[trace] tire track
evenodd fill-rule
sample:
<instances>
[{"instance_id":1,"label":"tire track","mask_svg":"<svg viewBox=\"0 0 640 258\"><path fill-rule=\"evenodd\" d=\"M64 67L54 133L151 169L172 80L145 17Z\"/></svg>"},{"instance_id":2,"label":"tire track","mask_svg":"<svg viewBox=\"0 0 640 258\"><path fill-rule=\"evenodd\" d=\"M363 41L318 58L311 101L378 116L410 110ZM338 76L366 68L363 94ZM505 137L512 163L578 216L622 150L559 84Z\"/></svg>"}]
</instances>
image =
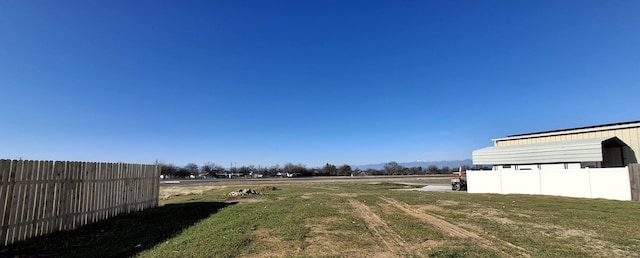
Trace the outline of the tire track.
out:
<instances>
[{"instance_id":1,"label":"tire track","mask_svg":"<svg viewBox=\"0 0 640 258\"><path fill-rule=\"evenodd\" d=\"M508 256L510 255L500 249L490 241L473 232L464 229L435 216L430 214L424 213L412 208L408 204L400 202L399 201L387 198L381 198L389 204L401 210L409 215L434 226L440 230L449 234L454 237L470 239L477 241L480 245ZM506 246L516 250L518 252L518 256L523 257L529 257L531 256L525 252L527 251L523 248L508 242L494 237L492 239Z\"/></svg>"},{"instance_id":2,"label":"tire track","mask_svg":"<svg viewBox=\"0 0 640 258\"><path fill-rule=\"evenodd\" d=\"M374 236L375 237L381 240L381 241L387 249L394 254L408 253L407 244L400 236L389 227L387 223L374 213L369 207L362 203L354 199L349 199L349 202L356 212L366 223L367 227Z\"/></svg>"}]
</instances>

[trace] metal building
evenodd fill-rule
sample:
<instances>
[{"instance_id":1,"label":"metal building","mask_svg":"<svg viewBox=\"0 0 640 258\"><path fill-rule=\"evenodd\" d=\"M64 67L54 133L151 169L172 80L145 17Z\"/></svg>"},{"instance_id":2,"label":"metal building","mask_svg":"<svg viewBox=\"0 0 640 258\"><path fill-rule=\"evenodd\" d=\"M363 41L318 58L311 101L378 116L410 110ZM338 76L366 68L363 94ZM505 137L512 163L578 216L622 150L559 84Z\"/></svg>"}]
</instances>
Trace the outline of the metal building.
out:
<instances>
[{"instance_id":1,"label":"metal building","mask_svg":"<svg viewBox=\"0 0 640 258\"><path fill-rule=\"evenodd\" d=\"M640 157L640 121L627 122L592 126L515 135L509 136L503 138L493 139L494 146L481 149L473 152L473 164L493 165L495 170L509 169L514 170L523 170L549 168L578 168L593 167L597 168L614 167L624 167L631 163L637 163Z\"/></svg>"}]
</instances>

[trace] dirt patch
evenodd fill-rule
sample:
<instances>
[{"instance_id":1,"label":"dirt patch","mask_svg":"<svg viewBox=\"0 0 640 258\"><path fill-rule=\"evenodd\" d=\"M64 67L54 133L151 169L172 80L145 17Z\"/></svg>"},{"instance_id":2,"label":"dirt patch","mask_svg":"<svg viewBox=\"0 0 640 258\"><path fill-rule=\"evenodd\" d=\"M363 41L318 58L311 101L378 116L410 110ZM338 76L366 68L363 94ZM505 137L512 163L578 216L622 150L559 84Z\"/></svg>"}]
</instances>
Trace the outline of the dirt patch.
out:
<instances>
[{"instance_id":1,"label":"dirt patch","mask_svg":"<svg viewBox=\"0 0 640 258\"><path fill-rule=\"evenodd\" d=\"M339 194L334 194L335 196L346 197L350 198L354 198L359 196L359 194L355 193L341 193Z\"/></svg>"},{"instance_id":2,"label":"dirt patch","mask_svg":"<svg viewBox=\"0 0 640 258\"><path fill-rule=\"evenodd\" d=\"M455 224L457 225L473 232L479 232L484 234L488 234L490 233L483 228L479 226L471 224L459 222Z\"/></svg>"},{"instance_id":3,"label":"dirt patch","mask_svg":"<svg viewBox=\"0 0 640 258\"><path fill-rule=\"evenodd\" d=\"M418 205L413 208L422 212L427 212L438 211L443 212L448 211L443 208L435 205Z\"/></svg>"},{"instance_id":4,"label":"dirt patch","mask_svg":"<svg viewBox=\"0 0 640 258\"><path fill-rule=\"evenodd\" d=\"M414 209L406 203L402 203L396 200L385 198L383 198L387 203L424 222L433 225L433 226L455 238L471 239L478 243L482 246L507 256L510 256L495 244L492 241L498 242L503 245L515 250L519 254L517 256L530 257L525 251L524 249L511 243L490 236L491 240L481 236L474 232L465 229L458 225L455 225L433 215L421 212Z\"/></svg>"},{"instance_id":5,"label":"dirt patch","mask_svg":"<svg viewBox=\"0 0 640 258\"><path fill-rule=\"evenodd\" d=\"M606 241L598 239L598 234L595 232L589 232L578 229L565 228L560 226L555 225L528 223L530 222L519 222L505 217L505 213L501 210L490 208L484 208L482 209L475 209L468 214L474 217L480 217L485 218L503 225L519 228L533 234L541 234L549 238L566 239L576 238L581 239L589 245L581 245L580 248L586 252L596 254L604 257L609 256L612 254L617 257L629 257L634 255L622 249L616 244ZM536 215L535 214L515 213L511 214L521 218L529 218Z\"/></svg>"},{"instance_id":6,"label":"dirt patch","mask_svg":"<svg viewBox=\"0 0 640 258\"><path fill-rule=\"evenodd\" d=\"M211 190L217 189L218 190L232 188L242 188L243 186L234 185L228 184L224 185L218 184L214 185L210 184L195 184L193 185L182 185L162 186L160 187L159 196L160 200L167 200L178 196L195 195L201 195L205 192ZM280 190L274 186L262 186L258 187L253 191L260 192L276 191Z\"/></svg>"},{"instance_id":7,"label":"dirt patch","mask_svg":"<svg viewBox=\"0 0 640 258\"><path fill-rule=\"evenodd\" d=\"M301 199L312 199L314 194L312 193L305 193L299 197L303 198Z\"/></svg>"},{"instance_id":8,"label":"dirt patch","mask_svg":"<svg viewBox=\"0 0 640 258\"><path fill-rule=\"evenodd\" d=\"M623 257L632 257L637 255L624 250L620 246L605 240L598 239L598 234L595 232L586 231L578 229L569 229L554 225L543 225L527 223L523 223L524 227L537 228L541 229L542 232L546 231L552 233L542 233L543 235L559 239L573 239L578 238L589 244L580 246L580 248L586 252L594 254L594 256L600 256L604 257L608 256Z\"/></svg>"},{"instance_id":9,"label":"dirt patch","mask_svg":"<svg viewBox=\"0 0 640 258\"><path fill-rule=\"evenodd\" d=\"M613 243L599 239L597 232L589 232L578 229L565 228L557 225L542 224L538 224L527 222L519 222L505 217L505 213L501 210L490 208L484 208L482 209L475 209L468 214L472 216L485 218L503 225L519 228L533 234L541 234L549 238L564 239L578 238L589 244L587 245L581 245L580 248L586 252L596 254L604 257L613 255L617 257L629 257L634 255L624 250L619 246ZM515 213L511 214L521 218L530 218L536 214L530 213Z\"/></svg>"},{"instance_id":10,"label":"dirt patch","mask_svg":"<svg viewBox=\"0 0 640 258\"><path fill-rule=\"evenodd\" d=\"M475 217L480 217L488 219L503 225L512 225L517 224L516 222L508 218L504 217L505 213L503 211L491 208L485 208L481 209L475 209L470 212L469 215Z\"/></svg>"},{"instance_id":11,"label":"dirt patch","mask_svg":"<svg viewBox=\"0 0 640 258\"><path fill-rule=\"evenodd\" d=\"M437 200L436 203L436 205L443 206L455 206L460 204L461 203L457 201L447 200Z\"/></svg>"},{"instance_id":12,"label":"dirt patch","mask_svg":"<svg viewBox=\"0 0 640 258\"><path fill-rule=\"evenodd\" d=\"M559 237L567 238L574 237L594 237L595 235L596 234L590 233L588 233L584 231L580 230L573 229L569 229L561 232Z\"/></svg>"},{"instance_id":13,"label":"dirt patch","mask_svg":"<svg viewBox=\"0 0 640 258\"><path fill-rule=\"evenodd\" d=\"M188 195L202 195L206 191L210 191L208 190L227 188L224 186L200 185L195 186L176 186L160 187L159 196L160 200L166 200L170 199L174 197Z\"/></svg>"}]
</instances>

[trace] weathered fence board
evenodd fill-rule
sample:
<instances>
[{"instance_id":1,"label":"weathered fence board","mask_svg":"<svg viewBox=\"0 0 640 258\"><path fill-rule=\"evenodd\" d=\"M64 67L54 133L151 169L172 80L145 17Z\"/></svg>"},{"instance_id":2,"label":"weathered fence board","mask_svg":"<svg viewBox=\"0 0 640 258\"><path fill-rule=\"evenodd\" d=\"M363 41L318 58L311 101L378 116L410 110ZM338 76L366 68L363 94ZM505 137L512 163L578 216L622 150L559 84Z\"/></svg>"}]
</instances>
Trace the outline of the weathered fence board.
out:
<instances>
[{"instance_id":1,"label":"weathered fence board","mask_svg":"<svg viewBox=\"0 0 640 258\"><path fill-rule=\"evenodd\" d=\"M10 182L9 182L11 170L11 160L0 160L0 222L0 243L4 243L4 239L6 239L8 227L8 219L10 211L7 207L11 204L10 186Z\"/></svg>"},{"instance_id":2,"label":"weathered fence board","mask_svg":"<svg viewBox=\"0 0 640 258\"><path fill-rule=\"evenodd\" d=\"M631 190L631 196L632 200L636 201L640 201L640 164L635 163L637 164L629 164L629 174Z\"/></svg>"},{"instance_id":3,"label":"weathered fence board","mask_svg":"<svg viewBox=\"0 0 640 258\"><path fill-rule=\"evenodd\" d=\"M54 161L32 161L0 159L0 246L62 230L68 230L121 214L144 210L158 205L159 184L159 167L155 165L112 163Z\"/></svg>"}]
</instances>

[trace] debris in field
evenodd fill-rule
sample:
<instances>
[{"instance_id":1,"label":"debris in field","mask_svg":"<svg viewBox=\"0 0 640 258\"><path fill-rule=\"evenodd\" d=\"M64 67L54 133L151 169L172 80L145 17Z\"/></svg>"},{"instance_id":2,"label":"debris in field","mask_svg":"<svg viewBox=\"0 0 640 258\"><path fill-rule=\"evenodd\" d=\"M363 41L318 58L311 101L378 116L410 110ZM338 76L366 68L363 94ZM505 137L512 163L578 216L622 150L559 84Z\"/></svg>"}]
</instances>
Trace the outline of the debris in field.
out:
<instances>
[{"instance_id":1,"label":"debris in field","mask_svg":"<svg viewBox=\"0 0 640 258\"><path fill-rule=\"evenodd\" d=\"M237 197L247 195L260 194L262 193L257 192L253 189L240 189L240 190L227 193L226 195L232 197Z\"/></svg>"}]
</instances>

